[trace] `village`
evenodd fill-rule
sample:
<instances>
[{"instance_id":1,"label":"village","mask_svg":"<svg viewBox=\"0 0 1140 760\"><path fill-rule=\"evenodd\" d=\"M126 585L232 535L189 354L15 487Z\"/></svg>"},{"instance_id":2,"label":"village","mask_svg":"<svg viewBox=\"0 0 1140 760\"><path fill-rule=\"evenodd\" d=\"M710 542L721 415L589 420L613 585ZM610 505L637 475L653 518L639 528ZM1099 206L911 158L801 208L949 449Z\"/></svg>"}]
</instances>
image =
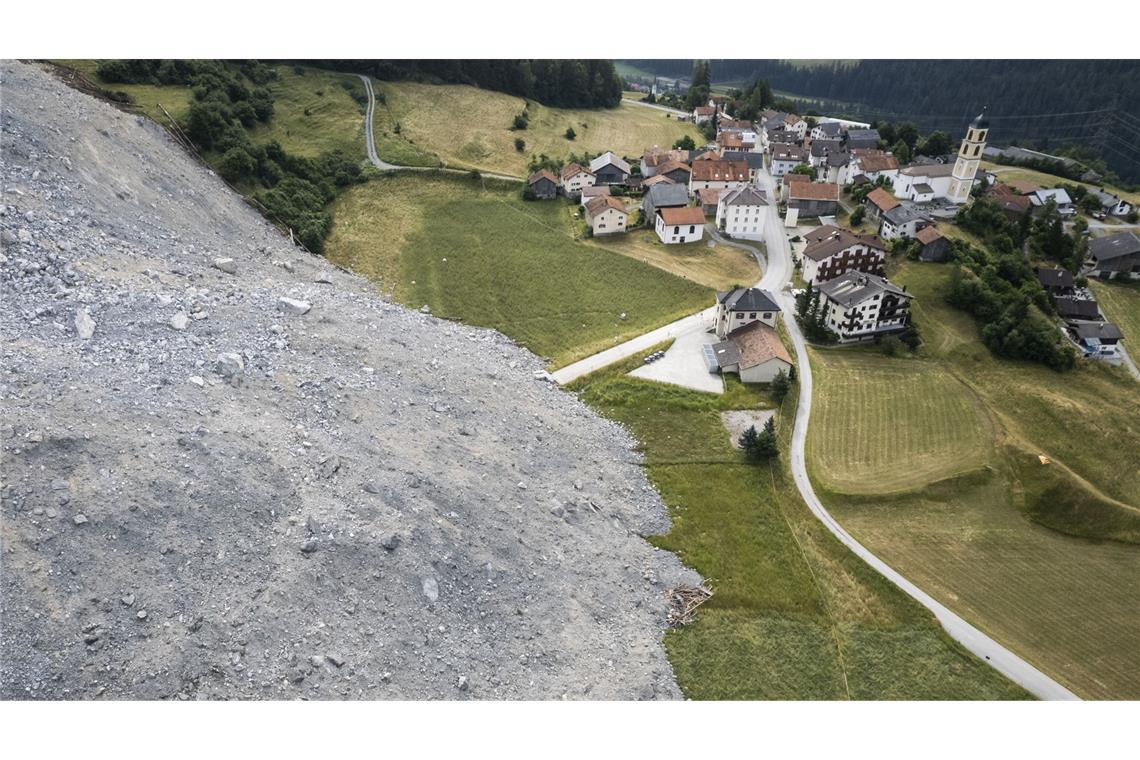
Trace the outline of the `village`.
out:
<instances>
[{"instance_id":1,"label":"village","mask_svg":"<svg viewBox=\"0 0 1140 760\"><path fill-rule=\"evenodd\" d=\"M658 245L671 246L735 245L755 252L761 262L773 235L783 235L794 266L792 285L801 320L809 303L814 328L807 337L841 345L902 339L915 343L909 311L913 296L887 279L888 257L904 252L923 263L949 260L959 211L975 197L989 197L1012 220L1055 212L1069 225L1082 211L1098 224L1135 214L1131 203L1105 191L1090 191L1078 205L1063 187L1044 188L1027 181L1006 181L980 163L994 152L987 147L990 125L985 110L964 126L958 153L919 157L905 166L885 145L878 131L867 124L767 110L755 121L733 119L726 96L715 95L689 113L676 112L677 119L715 128L715 141L702 146L647 147L640 157L622 157L609 150L583 163L566 163L557 172L544 168L528 176L526 196L538 200L565 199L577 205L574 214L585 221L584 236L599 238L652 229ZM746 383L767 383L793 372L793 362L778 333L780 310L777 295L756 284L717 292L716 302L703 314L703 333L679 338L670 350L650 356L636 375L715 392L723 386L718 375L733 373ZM1132 365L1121 347L1124 336L1119 326L1103 317L1087 279L1140 278L1140 237L1128 230L1091 239L1080 273L1040 265L1034 271L1057 311L1057 328L1085 358Z\"/></svg>"}]
</instances>

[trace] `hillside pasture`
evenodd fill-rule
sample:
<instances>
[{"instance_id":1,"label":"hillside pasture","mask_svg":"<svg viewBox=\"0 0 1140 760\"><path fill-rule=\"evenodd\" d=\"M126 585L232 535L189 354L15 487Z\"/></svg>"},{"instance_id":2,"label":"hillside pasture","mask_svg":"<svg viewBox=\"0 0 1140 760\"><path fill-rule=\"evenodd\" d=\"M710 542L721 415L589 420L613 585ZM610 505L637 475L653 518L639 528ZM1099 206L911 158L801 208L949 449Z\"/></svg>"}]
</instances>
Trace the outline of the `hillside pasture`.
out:
<instances>
[{"instance_id":1,"label":"hillside pasture","mask_svg":"<svg viewBox=\"0 0 1140 760\"><path fill-rule=\"evenodd\" d=\"M625 235L608 238L593 238L590 243L599 247L655 266L678 276L711 288L722 290L738 285L751 285L759 279L761 272L755 258L749 253L733 246L718 243L710 249L707 238L695 243L664 245L652 229L637 229Z\"/></svg>"},{"instance_id":2,"label":"hillside pasture","mask_svg":"<svg viewBox=\"0 0 1140 760\"><path fill-rule=\"evenodd\" d=\"M347 191L333 203L334 227L326 247L331 260L373 278L379 288L413 309L426 304L438 316L498 329L550 361L552 369L709 306L714 296L709 288L576 239L563 202L524 202L515 185L497 185L452 175L415 174L380 178Z\"/></svg>"},{"instance_id":3,"label":"hillside pasture","mask_svg":"<svg viewBox=\"0 0 1140 760\"><path fill-rule=\"evenodd\" d=\"M450 166L525 177L529 159L542 153L560 161L571 153L600 153L610 149L622 156L640 156L645 149L656 145L668 148L677 139L687 134L700 142L701 136L692 124L678 122L659 110L624 103L613 109L552 109L531 101L528 129L511 131L512 121L526 106L525 99L464 85L434 85L410 82L376 82L377 91L384 95L385 105L376 109L377 130L393 133L398 123L401 137L414 143L418 148L439 157ZM522 152L515 149L515 138L523 139L527 145ZM563 136L569 127L577 134L573 141Z\"/></svg>"}]
</instances>

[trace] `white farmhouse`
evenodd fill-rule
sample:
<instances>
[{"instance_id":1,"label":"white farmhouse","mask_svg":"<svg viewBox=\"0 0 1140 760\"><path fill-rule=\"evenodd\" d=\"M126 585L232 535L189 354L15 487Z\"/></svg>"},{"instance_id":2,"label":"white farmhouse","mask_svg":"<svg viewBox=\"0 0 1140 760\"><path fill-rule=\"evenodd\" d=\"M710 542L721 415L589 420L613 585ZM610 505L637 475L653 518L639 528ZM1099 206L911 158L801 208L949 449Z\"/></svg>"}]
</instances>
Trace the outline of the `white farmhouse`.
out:
<instances>
[{"instance_id":1,"label":"white farmhouse","mask_svg":"<svg viewBox=\"0 0 1140 760\"><path fill-rule=\"evenodd\" d=\"M593 173L576 163L569 163L560 170L560 182L564 195L577 200L581 195L583 188L595 186L595 177Z\"/></svg>"},{"instance_id":2,"label":"white farmhouse","mask_svg":"<svg viewBox=\"0 0 1140 760\"><path fill-rule=\"evenodd\" d=\"M768 207L766 193L760 189L749 185L722 193L717 205L716 220L717 228L734 238L753 240L764 239L763 229Z\"/></svg>"},{"instance_id":3,"label":"white farmhouse","mask_svg":"<svg viewBox=\"0 0 1140 760\"><path fill-rule=\"evenodd\" d=\"M594 235L602 236L626 232L627 227L628 215L623 204L617 199L611 196L600 196L589 201L586 205L586 218Z\"/></svg>"},{"instance_id":4,"label":"white farmhouse","mask_svg":"<svg viewBox=\"0 0 1140 760\"><path fill-rule=\"evenodd\" d=\"M658 237L664 244L678 244L699 241L703 237L705 218L701 207L663 207L656 210L655 230Z\"/></svg>"},{"instance_id":5,"label":"white farmhouse","mask_svg":"<svg viewBox=\"0 0 1140 760\"><path fill-rule=\"evenodd\" d=\"M758 288L737 288L732 290L718 292L715 322L715 334L723 340L733 331L754 322L759 321L773 328L780 310L771 294Z\"/></svg>"}]
</instances>

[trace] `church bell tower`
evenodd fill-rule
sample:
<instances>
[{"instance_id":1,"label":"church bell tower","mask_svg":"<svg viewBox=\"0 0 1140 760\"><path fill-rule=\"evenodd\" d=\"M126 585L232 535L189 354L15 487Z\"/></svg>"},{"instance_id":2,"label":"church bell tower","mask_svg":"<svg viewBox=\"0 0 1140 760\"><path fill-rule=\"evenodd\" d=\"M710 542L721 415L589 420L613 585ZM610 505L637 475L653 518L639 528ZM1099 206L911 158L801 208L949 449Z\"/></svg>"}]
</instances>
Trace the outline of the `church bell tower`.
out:
<instances>
[{"instance_id":1,"label":"church bell tower","mask_svg":"<svg viewBox=\"0 0 1140 760\"><path fill-rule=\"evenodd\" d=\"M957 204L963 204L968 200L982 155L988 133L989 123L984 110L970 123L965 137L962 141L952 174L952 179L947 198Z\"/></svg>"}]
</instances>

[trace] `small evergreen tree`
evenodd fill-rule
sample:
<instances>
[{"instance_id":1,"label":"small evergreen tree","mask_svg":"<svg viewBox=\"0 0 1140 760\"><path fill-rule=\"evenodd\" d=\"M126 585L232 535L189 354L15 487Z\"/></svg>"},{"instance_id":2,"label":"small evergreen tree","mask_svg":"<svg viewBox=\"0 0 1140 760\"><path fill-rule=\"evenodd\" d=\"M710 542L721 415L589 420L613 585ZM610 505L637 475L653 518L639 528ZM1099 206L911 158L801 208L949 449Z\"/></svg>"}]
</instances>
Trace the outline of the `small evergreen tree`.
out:
<instances>
[{"instance_id":1,"label":"small evergreen tree","mask_svg":"<svg viewBox=\"0 0 1140 760\"><path fill-rule=\"evenodd\" d=\"M572 127L568 127L565 132L564 135L567 140L574 140L576 137L576 132Z\"/></svg>"},{"instance_id":2,"label":"small evergreen tree","mask_svg":"<svg viewBox=\"0 0 1140 760\"><path fill-rule=\"evenodd\" d=\"M787 373L781 369L772 380L771 385L773 396L778 403L782 403L790 388L790 381Z\"/></svg>"}]
</instances>

